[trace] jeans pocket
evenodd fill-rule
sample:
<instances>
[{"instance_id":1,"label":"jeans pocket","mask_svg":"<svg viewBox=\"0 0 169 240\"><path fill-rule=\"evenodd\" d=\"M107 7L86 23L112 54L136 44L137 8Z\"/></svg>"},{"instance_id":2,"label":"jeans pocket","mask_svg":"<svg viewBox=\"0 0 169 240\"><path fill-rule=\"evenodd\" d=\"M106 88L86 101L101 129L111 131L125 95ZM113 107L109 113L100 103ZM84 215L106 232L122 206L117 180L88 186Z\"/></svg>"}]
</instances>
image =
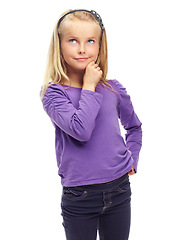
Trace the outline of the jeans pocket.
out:
<instances>
[{"instance_id":1,"label":"jeans pocket","mask_svg":"<svg viewBox=\"0 0 169 240\"><path fill-rule=\"evenodd\" d=\"M80 200L84 199L87 195L87 191L81 190L74 188L65 188L64 186L63 191L63 198L64 198L74 201Z\"/></svg>"},{"instance_id":2,"label":"jeans pocket","mask_svg":"<svg viewBox=\"0 0 169 240\"><path fill-rule=\"evenodd\" d=\"M127 176L126 179L121 182L117 187L117 191L123 193L124 192L128 192L126 191L130 190L130 185L129 176Z\"/></svg>"}]
</instances>

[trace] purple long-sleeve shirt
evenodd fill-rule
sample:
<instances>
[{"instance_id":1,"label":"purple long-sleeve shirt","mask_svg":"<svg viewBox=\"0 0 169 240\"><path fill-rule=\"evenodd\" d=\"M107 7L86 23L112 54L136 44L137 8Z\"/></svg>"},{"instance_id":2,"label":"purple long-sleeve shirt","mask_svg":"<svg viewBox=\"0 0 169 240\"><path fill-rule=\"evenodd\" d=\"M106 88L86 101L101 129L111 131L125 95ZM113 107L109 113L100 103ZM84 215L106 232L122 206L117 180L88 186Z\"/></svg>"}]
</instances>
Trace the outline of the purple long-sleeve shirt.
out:
<instances>
[{"instance_id":1,"label":"purple long-sleeve shirt","mask_svg":"<svg viewBox=\"0 0 169 240\"><path fill-rule=\"evenodd\" d=\"M98 85L95 92L73 87L64 87L58 84L54 84L49 86L42 100L44 108L55 127L55 143L57 163L59 169L58 173L61 177L61 181L62 185L67 187L103 183L111 181L120 177L132 169L132 165L137 170L138 158L142 143L142 136L141 123L134 111L130 98L125 89L117 80L108 80L109 84L113 87L114 92L101 84ZM126 142L121 135L118 118L126 131Z\"/></svg>"}]
</instances>

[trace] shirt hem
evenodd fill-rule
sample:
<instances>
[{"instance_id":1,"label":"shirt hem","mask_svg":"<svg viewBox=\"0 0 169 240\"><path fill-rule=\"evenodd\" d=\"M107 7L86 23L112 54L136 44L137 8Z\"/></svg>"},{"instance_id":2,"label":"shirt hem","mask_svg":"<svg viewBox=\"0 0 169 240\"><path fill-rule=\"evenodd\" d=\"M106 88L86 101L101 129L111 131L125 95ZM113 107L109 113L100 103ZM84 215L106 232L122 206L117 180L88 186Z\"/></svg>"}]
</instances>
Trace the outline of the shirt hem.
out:
<instances>
[{"instance_id":1,"label":"shirt hem","mask_svg":"<svg viewBox=\"0 0 169 240\"><path fill-rule=\"evenodd\" d=\"M91 180L81 181L83 182L74 183L64 184L63 182L62 186L67 187L75 187L87 185L100 184L109 182L117 179L121 177L127 173L131 170L131 166L130 168L121 173L114 176L114 177L109 178L105 178L98 180L100 179Z\"/></svg>"}]
</instances>

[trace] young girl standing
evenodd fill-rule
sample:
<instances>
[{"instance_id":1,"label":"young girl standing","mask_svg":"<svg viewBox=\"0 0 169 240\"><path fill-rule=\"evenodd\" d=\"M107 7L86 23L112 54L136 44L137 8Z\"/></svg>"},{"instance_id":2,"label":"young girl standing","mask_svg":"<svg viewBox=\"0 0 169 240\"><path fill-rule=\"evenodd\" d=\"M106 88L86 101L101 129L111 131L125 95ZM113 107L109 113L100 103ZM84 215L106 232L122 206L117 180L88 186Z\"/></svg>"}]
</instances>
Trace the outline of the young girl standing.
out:
<instances>
[{"instance_id":1,"label":"young girl standing","mask_svg":"<svg viewBox=\"0 0 169 240\"><path fill-rule=\"evenodd\" d=\"M142 138L141 123L134 111L130 98L125 89L117 80L107 80L107 47L106 32L101 17L94 11L90 11L82 9L65 12L58 21L54 30L49 50L48 64L46 69L45 80L41 95L43 106L50 118L55 128L55 142L57 162L63 190L61 206L64 226L67 240L95 240L97 235L97 229L99 229L100 240L127 240L129 235L130 223L130 202L131 192L130 188L129 175L133 175L137 170L137 164L142 142ZM126 142L121 135L118 120L119 118L126 131Z\"/></svg>"}]
</instances>

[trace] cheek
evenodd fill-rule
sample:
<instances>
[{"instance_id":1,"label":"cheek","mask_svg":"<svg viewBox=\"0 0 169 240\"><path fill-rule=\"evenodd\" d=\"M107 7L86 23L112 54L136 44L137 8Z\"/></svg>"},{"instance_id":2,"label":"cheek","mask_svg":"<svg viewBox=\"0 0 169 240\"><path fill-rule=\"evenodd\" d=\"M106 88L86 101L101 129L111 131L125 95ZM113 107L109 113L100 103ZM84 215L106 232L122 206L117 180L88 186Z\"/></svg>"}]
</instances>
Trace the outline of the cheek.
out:
<instances>
[{"instance_id":1,"label":"cheek","mask_svg":"<svg viewBox=\"0 0 169 240\"><path fill-rule=\"evenodd\" d=\"M64 58L66 58L72 55L73 51L73 49L69 46L66 44L61 44L61 51Z\"/></svg>"},{"instance_id":2,"label":"cheek","mask_svg":"<svg viewBox=\"0 0 169 240\"><path fill-rule=\"evenodd\" d=\"M91 46L90 49L91 53L94 55L98 55L99 53L99 46L97 45L93 45L95 46Z\"/></svg>"},{"instance_id":3,"label":"cheek","mask_svg":"<svg viewBox=\"0 0 169 240\"><path fill-rule=\"evenodd\" d=\"M99 53L99 48L100 47L96 46L92 48L91 49L90 51L91 53L95 59L96 60L97 60Z\"/></svg>"}]
</instances>

